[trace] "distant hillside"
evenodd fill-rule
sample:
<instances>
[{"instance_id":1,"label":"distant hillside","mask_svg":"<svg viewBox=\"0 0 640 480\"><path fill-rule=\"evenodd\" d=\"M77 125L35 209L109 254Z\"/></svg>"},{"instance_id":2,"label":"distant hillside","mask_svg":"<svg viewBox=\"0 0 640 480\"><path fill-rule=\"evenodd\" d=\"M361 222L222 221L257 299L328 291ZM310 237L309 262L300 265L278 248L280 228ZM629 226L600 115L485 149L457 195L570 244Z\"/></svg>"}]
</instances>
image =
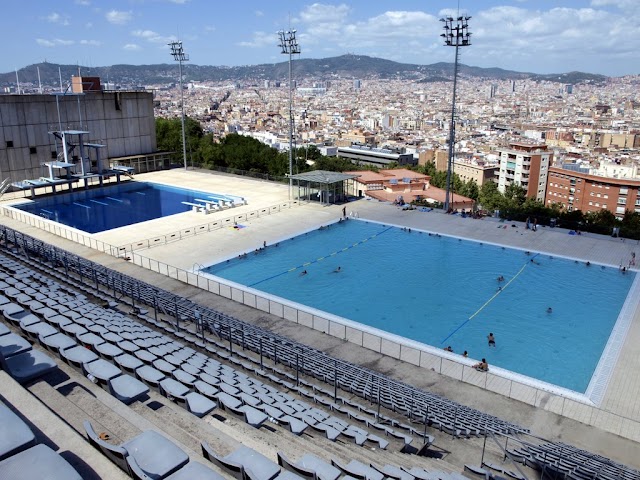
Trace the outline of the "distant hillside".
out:
<instances>
[{"instance_id":1,"label":"distant hillside","mask_svg":"<svg viewBox=\"0 0 640 480\"><path fill-rule=\"evenodd\" d=\"M329 80L338 78L379 79L402 79L426 82L449 80L453 74L453 63L442 62L429 65L406 64L368 56L348 54L342 56L319 59L295 59L294 64L294 74L298 79L312 78L318 80ZM80 73L86 76L100 76L103 82L113 82L119 85L146 85L169 84L177 80L176 64L132 65L115 65L104 67L79 67L75 65L61 65L49 63L41 63L22 68L17 72L21 83L37 85L39 67L42 84L50 86L59 84L59 69L62 76L63 84L67 85L71 76ZM184 69L186 80L201 81L236 81L285 80L288 76L288 63L284 61L279 63L230 67L220 66L205 66L186 64ZM462 76L501 80L526 78L556 82L578 84L584 82L598 83L606 81L607 76L576 72L542 75L511 71L498 68L482 68L460 64L459 69ZM16 82L15 72L0 74L0 86L14 86Z\"/></svg>"}]
</instances>

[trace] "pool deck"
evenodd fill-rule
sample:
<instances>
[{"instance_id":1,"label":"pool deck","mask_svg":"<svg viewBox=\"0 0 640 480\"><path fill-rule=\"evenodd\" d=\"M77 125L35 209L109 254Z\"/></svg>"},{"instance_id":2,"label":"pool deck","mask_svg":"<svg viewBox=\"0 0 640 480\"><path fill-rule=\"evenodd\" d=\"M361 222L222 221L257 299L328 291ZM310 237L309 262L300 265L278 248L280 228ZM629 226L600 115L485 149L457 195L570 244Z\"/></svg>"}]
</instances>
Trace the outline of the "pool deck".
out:
<instances>
[{"instance_id":1,"label":"pool deck","mask_svg":"<svg viewBox=\"0 0 640 480\"><path fill-rule=\"evenodd\" d=\"M258 324L352 362L359 363L411 384L445 395L457 401L531 428L532 432L548 439L564 441L639 468L640 462L636 452L640 441L640 312L636 311L601 404L599 408L580 408L564 416L514 400L347 343L338 338L316 331L185 284L127 262L3 216L3 223L105 265L250 322ZM477 220L433 212L408 211L376 201L358 200L347 205L347 212L369 220L461 237L617 267L621 261L628 261L632 252L640 250L638 242L590 234L570 235L566 229L539 227L537 232L527 231L522 223L502 222L489 218ZM186 270L193 270L196 265L208 265L261 247L264 241L270 246L281 240L335 221L341 216L342 206L323 206L312 204L303 204L239 222L246 228L236 229L229 226L154 247L136 250L136 254ZM245 196L250 204L206 215L191 212L92 236L114 245L125 245L156 236L182 231L205 223L283 204L289 200L287 186L256 180L206 172L172 170L136 176L137 180L153 181L194 189Z\"/></svg>"}]
</instances>

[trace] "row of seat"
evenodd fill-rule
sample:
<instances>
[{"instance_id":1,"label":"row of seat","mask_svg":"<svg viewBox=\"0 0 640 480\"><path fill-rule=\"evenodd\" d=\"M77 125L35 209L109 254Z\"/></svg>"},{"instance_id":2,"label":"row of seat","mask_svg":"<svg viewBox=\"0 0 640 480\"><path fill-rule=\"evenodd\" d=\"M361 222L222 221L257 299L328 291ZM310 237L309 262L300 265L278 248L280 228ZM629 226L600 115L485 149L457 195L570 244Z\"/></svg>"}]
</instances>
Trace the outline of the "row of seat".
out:
<instances>
[{"instance_id":1,"label":"row of seat","mask_svg":"<svg viewBox=\"0 0 640 480\"><path fill-rule=\"evenodd\" d=\"M56 480L81 480L81 476L63 457L46 445L37 443L35 435L29 426L5 404L0 401L0 479L16 479L20 478Z\"/></svg>"},{"instance_id":2,"label":"row of seat","mask_svg":"<svg viewBox=\"0 0 640 480\"><path fill-rule=\"evenodd\" d=\"M549 442L536 445L525 442L522 447L508 450L509 455L515 460L533 468L544 472L548 475L553 475L558 478L565 478L573 480L594 480L598 479L609 480L640 480L640 471L625 466L600 455L596 455L561 442Z\"/></svg>"},{"instance_id":3,"label":"row of seat","mask_svg":"<svg viewBox=\"0 0 640 480\"><path fill-rule=\"evenodd\" d=\"M379 448L386 448L388 442L382 438L351 425L276 389L148 328L118 312L100 307L89 302L74 300L73 291L70 297L58 297L59 303L40 297L36 300L35 295L60 291L55 285L37 289L36 294L23 282L13 282L12 288L0 283L0 288L30 292L32 298L13 291L14 301L19 294L24 305L35 309L33 314L20 313L20 323L13 317L12 322L20 326L25 334L35 336L49 349L55 344L62 358L100 385L105 387L114 375L121 373L116 364L132 369L141 378L145 377L142 370L147 367L168 376L156 382L157 390L171 398L175 395L181 396L180 388L193 384L205 393L212 394L225 410L234 410L242 407L240 400L256 412L263 411L260 422L248 422L257 426L267 419L286 425L292 432L300 434L309 424L335 440L338 435L362 446L366 442ZM61 334L71 340L67 343L47 340ZM20 272L31 286L38 282L29 278L27 268ZM116 349L124 342L130 342L129 353ZM66 352L81 347L82 356L70 355ZM140 355L151 350L159 355ZM72 302L72 309L64 308ZM40 314L44 321L36 321ZM134 354L146 359L147 364ZM63 327L65 334L57 331ZM183 384L174 379L179 378Z\"/></svg>"},{"instance_id":4,"label":"row of seat","mask_svg":"<svg viewBox=\"0 0 640 480\"><path fill-rule=\"evenodd\" d=\"M65 309L69 304L67 297L57 304L50 298L29 299L21 290L29 291L33 296L48 293L47 288L41 287L34 293L25 284L15 283L9 288L0 281L0 289L13 289L24 305L34 309L35 314L29 314L16 304L8 304L16 308L5 308L5 318L21 327L27 335L37 338L44 347L59 354L64 361L80 370L93 381L127 404L145 395L149 390L141 381L201 417L212 411L218 402L227 412L242 416L251 426L259 427L268 419L285 426L299 436L308 426L332 440L340 438L362 445L366 443L385 449L390 444L386 439L328 414L220 363L194 350L153 331L119 314L87 302L80 303L74 302L72 309ZM123 371L134 373L139 382ZM402 436L407 445L412 439ZM386 434L394 431L387 427Z\"/></svg>"}]
</instances>

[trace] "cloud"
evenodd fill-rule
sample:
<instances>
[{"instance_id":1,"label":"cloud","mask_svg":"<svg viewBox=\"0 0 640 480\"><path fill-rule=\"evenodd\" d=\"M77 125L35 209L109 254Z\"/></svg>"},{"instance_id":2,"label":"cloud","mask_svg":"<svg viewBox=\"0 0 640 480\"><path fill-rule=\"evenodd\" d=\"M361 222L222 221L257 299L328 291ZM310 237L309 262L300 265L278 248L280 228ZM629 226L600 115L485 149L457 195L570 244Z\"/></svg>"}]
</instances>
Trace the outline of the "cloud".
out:
<instances>
[{"instance_id":1,"label":"cloud","mask_svg":"<svg viewBox=\"0 0 640 480\"><path fill-rule=\"evenodd\" d=\"M125 11L111 10L105 14L106 20L110 23L118 25L123 25L127 23L132 19L133 15L131 11Z\"/></svg>"},{"instance_id":2,"label":"cloud","mask_svg":"<svg viewBox=\"0 0 640 480\"><path fill-rule=\"evenodd\" d=\"M189 2L191 0L167 0L170 2L176 4L185 4Z\"/></svg>"},{"instance_id":3,"label":"cloud","mask_svg":"<svg viewBox=\"0 0 640 480\"><path fill-rule=\"evenodd\" d=\"M90 6L91 4L89 0L75 0L75 3L82 6Z\"/></svg>"},{"instance_id":4,"label":"cloud","mask_svg":"<svg viewBox=\"0 0 640 480\"><path fill-rule=\"evenodd\" d=\"M243 47L255 48L259 48L267 46L271 46L276 47L278 44L278 38L276 33L268 33L260 31L256 31L258 32L253 32L253 36L252 40L238 42L237 45Z\"/></svg>"},{"instance_id":5,"label":"cloud","mask_svg":"<svg viewBox=\"0 0 640 480\"><path fill-rule=\"evenodd\" d=\"M102 42L95 40L86 40L84 39L79 42L81 45L98 46L102 45Z\"/></svg>"},{"instance_id":6,"label":"cloud","mask_svg":"<svg viewBox=\"0 0 640 480\"><path fill-rule=\"evenodd\" d=\"M47 39L37 38L36 41L40 46L47 47L66 46L73 45L75 42L72 40L59 39L57 38L49 40Z\"/></svg>"},{"instance_id":7,"label":"cloud","mask_svg":"<svg viewBox=\"0 0 640 480\"><path fill-rule=\"evenodd\" d=\"M264 12L260 10L257 10L254 12L255 16L260 17L264 16Z\"/></svg>"},{"instance_id":8,"label":"cloud","mask_svg":"<svg viewBox=\"0 0 640 480\"><path fill-rule=\"evenodd\" d=\"M48 15L45 18L47 22L61 25L66 26L70 25L67 15L62 15L56 12L53 12Z\"/></svg>"},{"instance_id":9,"label":"cloud","mask_svg":"<svg viewBox=\"0 0 640 480\"><path fill-rule=\"evenodd\" d=\"M637 0L591 0L591 6L596 7L612 6L624 10L630 9L632 8L637 9L638 3L637 5Z\"/></svg>"},{"instance_id":10,"label":"cloud","mask_svg":"<svg viewBox=\"0 0 640 480\"><path fill-rule=\"evenodd\" d=\"M123 49L129 51L136 51L141 50L141 47L139 45L132 43L128 43L123 46Z\"/></svg>"},{"instance_id":11,"label":"cloud","mask_svg":"<svg viewBox=\"0 0 640 480\"><path fill-rule=\"evenodd\" d=\"M134 36L143 39L151 43L167 43L178 40L176 39L178 38L172 35L168 36L164 36L154 31L150 30L143 30L135 30L130 33Z\"/></svg>"},{"instance_id":12,"label":"cloud","mask_svg":"<svg viewBox=\"0 0 640 480\"><path fill-rule=\"evenodd\" d=\"M216 31L216 27L212 25L207 25L204 27L204 31L207 33L210 33Z\"/></svg>"}]
</instances>

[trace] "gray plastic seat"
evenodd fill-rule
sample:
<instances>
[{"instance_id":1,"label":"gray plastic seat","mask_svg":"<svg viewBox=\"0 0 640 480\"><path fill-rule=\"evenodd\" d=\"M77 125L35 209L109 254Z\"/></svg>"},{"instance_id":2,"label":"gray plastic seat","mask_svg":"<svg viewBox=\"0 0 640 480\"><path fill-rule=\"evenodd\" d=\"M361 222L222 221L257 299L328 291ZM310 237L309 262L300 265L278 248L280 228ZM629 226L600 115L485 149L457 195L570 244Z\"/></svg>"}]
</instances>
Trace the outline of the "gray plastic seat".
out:
<instances>
[{"instance_id":1,"label":"gray plastic seat","mask_svg":"<svg viewBox=\"0 0 640 480\"><path fill-rule=\"evenodd\" d=\"M197 380L194 384L195 389L200 393L205 396L211 399L215 398L215 396L220 392L217 388L201 380Z\"/></svg>"},{"instance_id":2,"label":"gray plastic seat","mask_svg":"<svg viewBox=\"0 0 640 480\"><path fill-rule=\"evenodd\" d=\"M82 480L82 478L66 460L46 445L40 444L19 453L0 462L0 478L7 479L16 479L20 478L27 479L58 480Z\"/></svg>"},{"instance_id":3,"label":"gray plastic seat","mask_svg":"<svg viewBox=\"0 0 640 480\"><path fill-rule=\"evenodd\" d=\"M44 322L37 321L33 322L29 316L22 318L20 325L22 330L30 337L35 339L39 336L46 337L58 333L58 330L49 324Z\"/></svg>"},{"instance_id":4,"label":"gray plastic seat","mask_svg":"<svg viewBox=\"0 0 640 480\"><path fill-rule=\"evenodd\" d=\"M199 462L192 461L176 472L165 478L165 480L223 480L225 478Z\"/></svg>"},{"instance_id":5,"label":"gray plastic seat","mask_svg":"<svg viewBox=\"0 0 640 480\"><path fill-rule=\"evenodd\" d=\"M385 475L374 469L356 460L351 460L347 465L343 465L335 459L332 459L332 465L347 474L355 476L357 478L365 478L369 480L384 480Z\"/></svg>"},{"instance_id":6,"label":"gray plastic seat","mask_svg":"<svg viewBox=\"0 0 640 480\"><path fill-rule=\"evenodd\" d=\"M37 350L29 350L5 359L0 353L0 366L15 380L20 384L24 384L36 379L59 367L48 355Z\"/></svg>"},{"instance_id":7,"label":"gray plastic seat","mask_svg":"<svg viewBox=\"0 0 640 480\"><path fill-rule=\"evenodd\" d=\"M123 374L107 381L107 387L112 396L113 396L122 402L128 405L146 396L149 391L149 387L139 380L127 374Z\"/></svg>"},{"instance_id":8,"label":"gray plastic seat","mask_svg":"<svg viewBox=\"0 0 640 480\"><path fill-rule=\"evenodd\" d=\"M82 366L83 373L92 381L104 387L106 387L108 381L122 374L120 369L106 360L100 358L92 361L83 363Z\"/></svg>"},{"instance_id":9,"label":"gray plastic seat","mask_svg":"<svg viewBox=\"0 0 640 480\"><path fill-rule=\"evenodd\" d=\"M135 372L136 377L151 387L155 389L159 389L159 382L165 378L165 374L158 370L148 365L143 366L138 368Z\"/></svg>"},{"instance_id":10,"label":"gray plastic seat","mask_svg":"<svg viewBox=\"0 0 640 480\"><path fill-rule=\"evenodd\" d=\"M129 372L133 374L136 369L144 365L143 361L132 355L125 353L120 355L113 358L114 362L123 370Z\"/></svg>"},{"instance_id":11,"label":"gray plastic seat","mask_svg":"<svg viewBox=\"0 0 640 480\"><path fill-rule=\"evenodd\" d=\"M128 340L122 340L117 343L117 344L119 348L128 353L133 353L139 350L141 348L133 342Z\"/></svg>"},{"instance_id":12,"label":"gray plastic seat","mask_svg":"<svg viewBox=\"0 0 640 480\"><path fill-rule=\"evenodd\" d=\"M172 378L167 377L159 382L160 392L163 395L169 398L184 397L191 390L186 386L176 380Z\"/></svg>"},{"instance_id":13,"label":"gray plastic seat","mask_svg":"<svg viewBox=\"0 0 640 480\"><path fill-rule=\"evenodd\" d=\"M84 347L80 346L76 346L59 351L64 361L70 365L80 369L82 364L93 361L98 359L97 354L91 351Z\"/></svg>"},{"instance_id":14,"label":"gray plastic seat","mask_svg":"<svg viewBox=\"0 0 640 480\"><path fill-rule=\"evenodd\" d=\"M201 418L208 414L216 408L218 404L201 394L196 392L190 392L183 397L178 399L178 403L186 408L191 413Z\"/></svg>"},{"instance_id":15,"label":"gray plastic seat","mask_svg":"<svg viewBox=\"0 0 640 480\"><path fill-rule=\"evenodd\" d=\"M168 375L170 375L176 368L175 366L167 362L161 358L159 358L152 363L153 367L162 372Z\"/></svg>"},{"instance_id":16,"label":"gray plastic seat","mask_svg":"<svg viewBox=\"0 0 640 480\"><path fill-rule=\"evenodd\" d=\"M26 351L31 350L31 344L21 336L14 333L10 333L5 335L0 336L0 352L5 358L22 353Z\"/></svg>"},{"instance_id":17,"label":"gray plastic seat","mask_svg":"<svg viewBox=\"0 0 640 480\"><path fill-rule=\"evenodd\" d=\"M0 336L5 335L9 333L11 333L11 331L8 327L1 323L0 324Z\"/></svg>"},{"instance_id":18,"label":"gray plastic seat","mask_svg":"<svg viewBox=\"0 0 640 480\"><path fill-rule=\"evenodd\" d=\"M0 306L0 311L2 312L2 316L11 323L18 325L21 318L25 316L30 314L21 306L15 303L8 303Z\"/></svg>"},{"instance_id":19,"label":"gray plastic seat","mask_svg":"<svg viewBox=\"0 0 640 480\"><path fill-rule=\"evenodd\" d=\"M105 340L100 336L92 332L88 332L77 335L76 337L79 343L88 348L95 350L96 346L105 342Z\"/></svg>"},{"instance_id":20,"label":"gray plastic seat","mask_svg":"<svg viewBox=\"0 0 640 480\"><path fill-rule=\"evenodd\" d=\"M164 478L176 472L182 467L188 463L189 459L188 455L181 449L172 442L162 435L152 430L146 430L139 435L121 445L129 455L133 457L144 472L151 478Z\"/></svg>"},{"instance_id":21,"label":"gray plastic seat","mask_svg":"<svg viewBox=\"0 0 640 480\"><path fill-rule=\"evenodd\" d=\"M305 454L298 460L297 465L314 470L319 478L323 480L336 480L341 474L340 470L331 465L330 463L326 462L311 454Z\"/></svg>"},{"instance_id":22,"label":"gray plastic seat","mask_svg":"<svg viewBox=\"0 0 640 480\"><path fill-rule=\"evenodd\" d=\"M59 353L64 350L77 346L77 342L70 337L62 333L58 333L45 337L38 337L41 345L47 349L55 353Z\"/></svg>"},{"instance_id":23,"label":"gray plastic seat","mask_svg":"<svg viewBox=\"0 0 640 480\"><path fill-rule=\"evenodd\" d=\"M95 347L96 352L102 357L108 360L111 360L118 356L122 355L124 352L119 347L107 342L105 342L100 344Z\"/></svg>"},{"instance_id":24,"label":"gray plastic seat","mask_svg":"<svg viewBox=\"0 0 640 480\"><path fill-rule=\"evenodd\" d=\"M205 441L201 443L203 456L226 471L231 473L236 478L250 478L254 480L271 480L277 477L280 472L280 466L252 449L244 446L239 448L230 454L224 457L217 455ZM248 476L244 470L252 472Z\"/></svg>"},{"instance_id":25,"label":"gray plastic seat","mask_svg":"<svg viewBox=\"0 0 640 480\"><path fill-rule=\"evenodd\" d=\"M133 355L147 364L152 364L158 357L150 352L149 351L140 349L134 352Z\"/></svg>"},{"instance_id":26,"label":"gray plastic seat","mask_svg":"<svg viewBox=\"0 0 640 480\"><path fill-rule=\"evenodd\" d=\"M5 405L0 404L0 424L2 427L2 435L0 435L0 460L4 459L33 446L36 442L35 436L27 424L15 413Z\"/></svg>"},{"instance_id":27,"label":"gray plastic seat","mask_svg":"<svg viewBox=\"0 0 640 480\"><path fill-rule=\"evenodd\" d=\"M189 456L181 449L165 437L152 430L147 430L120 445L113 445L100 439L89 422L85 420L83 424L90 443L126 472L130 474L130 468L127 460L128 456L132 457L136 464L145 475L153 479L162 479L174 473L189 462Z\"/></svg>"}]
</instances>

